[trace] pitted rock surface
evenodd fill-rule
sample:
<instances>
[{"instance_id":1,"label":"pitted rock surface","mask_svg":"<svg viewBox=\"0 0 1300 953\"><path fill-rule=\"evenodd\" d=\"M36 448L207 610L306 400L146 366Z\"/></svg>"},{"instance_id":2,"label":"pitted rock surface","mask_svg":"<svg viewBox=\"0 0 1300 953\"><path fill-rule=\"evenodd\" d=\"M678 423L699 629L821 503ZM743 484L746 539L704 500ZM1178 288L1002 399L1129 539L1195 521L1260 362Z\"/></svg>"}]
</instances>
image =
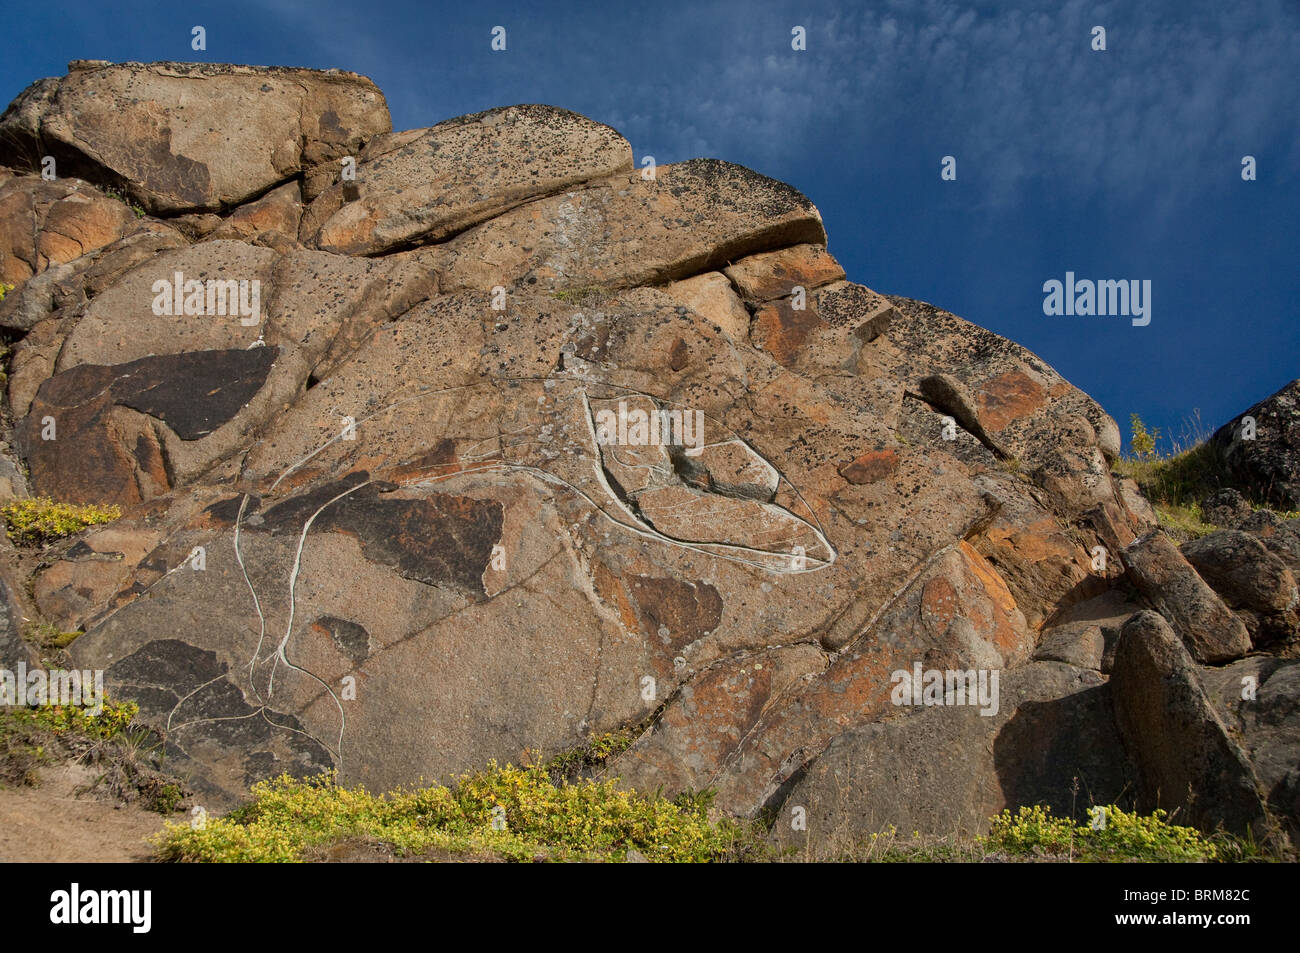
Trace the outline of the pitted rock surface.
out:
<instances>
[{"instance_id":1,"label":"pitted rock surface","mask_svg":"<svg viewBox=\"0 0 1300 953\"><path fill-rule=\"evenodd\" d=\"M105 670L109 691L132 698L212 804L235 804L258 778L335 769L343 781L383 789L582 746L594 735L630 730L635 740L602 769L628 786L667 793L714 788L721 811L779 819L799 803L822 835L866 833L887 822L935 833L980 829L990 812L1031 801L1068 809L1061 784L1085 777L1097 797L1153 798L1174 783L1231 794L1234 826L1294 823L1295 679L1267 653L1294 647L1297 519L1240 512L1237 532L1178 551L1133 483L1112 475L1120 431L1103 409L1028 350L933 306L846 281L813 203L791 186L715 158L634 171L629 144L610 127L555 107L519 104L394 134L381 92L356 74L210 65L76 63L66 77L34 83L0 120L0 233L1 325L17 339L8 363L7 405L17 436L8 466L36 494L123 506L123 516L23 562L5 553L4 659L27 654L15 622L27 613L86 631L66 649L67 663ZM900 703L897 676L916 669L1001 676L996 715L957 705ZM1236 451L1243 466L1283 493L1295 450L1283 426L1284 394L1257 410L1267 453ZM258 290L256 310L159 307L159 288L195 282ZM1225 674L1241 665L1266 676L1268 715L1226 705ZM40 181L37 141L54 150L64 180ZM1213 760L1192 770L1175 763L1187 745Z\"/></svg>"}]
</instances>

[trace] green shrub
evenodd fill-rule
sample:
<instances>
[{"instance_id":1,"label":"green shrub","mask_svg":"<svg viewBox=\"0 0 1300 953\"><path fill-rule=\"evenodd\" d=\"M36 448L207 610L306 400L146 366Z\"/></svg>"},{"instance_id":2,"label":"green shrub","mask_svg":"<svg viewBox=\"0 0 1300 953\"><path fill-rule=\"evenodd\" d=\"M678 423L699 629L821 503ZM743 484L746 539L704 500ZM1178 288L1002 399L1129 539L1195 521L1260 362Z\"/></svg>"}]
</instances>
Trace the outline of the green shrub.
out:
<instances>
[{"instance_id":1,"label":"green shrub","mask_svg":"<svg viewBox=\"0 0 1300 953\"><path fill-rule=\"evenodd\" d=\"M559 754L545 763L545 767L552 781L558 784L588 776L602 768L612 758L630 747L648 725L648 721L600 734L592 734L585 745Z\"/></svg>"},{"instance_id":2,"label":"green shrub","mask_svg":"<svg viewBox=\"0 0 1300 953\"><path fill-rule=\"evenodd\" d=\"M1096 828L1088 823L1079 824L1067 818L1052 817L1049 806L1021 807L1014 816L1008 809L993 819L989 835L983 840L986 847L1015 855L1040 856L1056 859L1072 858L1084 861L1125 861L1160 862L1216 861L1220 852L1212 841L1192 828L1173 825L1167 822L1167 812L1160 810L1144 817L1110 805L1096 810L1104 811L1104 824Z\"/></svg>"},{"instance_id":3,"label":"green shrub","mask_svg":"<svg viewBox=\"0 0 1300 953\"><path fill-rule=\"evenodd\" d=\"M170 823L156 842L163 860L212 862L293 862L303 860L303 850L356 839L387 845L401 855L435 851L490 855L511 860L625 860L630 849L653 861L700 862L732 859L753 845L757 832L730 822L710 823L699 803L680 804L619 789L614 781L553 784L544 765L502 768L492 761L485 771L463 775L452 787L434 786L374 796L362 788L339 787L331 774L298 781L287 776L254 785L252 802L221 818L209 819L202 828Z\"/></svg>"},{"instance_id":4,"label":"green shrub","mask_svg":"<svg viewBox=\"0 0 1300 953\"><path fill-rule=\"evenodd\" d=\"M1131 413L1131 445L1133 453L1140 458L1149 458L1155 453L1156 447L1161 435L1159 427L1149 432L1138 414Z\"/></svg>"},{"instance_id":5,"label":"green shrub","mask_svg":"<svg viewBox=\"0 0 1300 953\"><path fill-rule=\"evenodd\" d=\"M15 499L0 508L0 515L5 518L9 538L18 544L39 544L68 536L94 525L107 523L120 517L122 511L115 505L102 506L59 503L47 498Z\"/></svg>"},{"instance_id":6,"label":"green shrub","mask_svg":"<svg viewBox=\"0 0 1300 953\"><path fill-rule=\"evenodd\" d=\"M110 187L103 190L107 196L116 200L127 206L135 215L138 219L142 219L147 214L144 208L133 202L121 191Z\"/></svg>"},{"instance_id":7,"label":"green shrub","mask_svg":"<svg viewBox=\"0 0 1300 953\"><path fill-rule=\"evenodd\" d=\"M90 714L84 707L73 705L48 705L31 707L19 706L5 709L5 717L11 720L11 724L47 730L57 735L72 732L103 739L113 738L126 730L140 709L135 702L116 702L104 697L102 711L97 715Z\"/></svg>"}]
</instances>

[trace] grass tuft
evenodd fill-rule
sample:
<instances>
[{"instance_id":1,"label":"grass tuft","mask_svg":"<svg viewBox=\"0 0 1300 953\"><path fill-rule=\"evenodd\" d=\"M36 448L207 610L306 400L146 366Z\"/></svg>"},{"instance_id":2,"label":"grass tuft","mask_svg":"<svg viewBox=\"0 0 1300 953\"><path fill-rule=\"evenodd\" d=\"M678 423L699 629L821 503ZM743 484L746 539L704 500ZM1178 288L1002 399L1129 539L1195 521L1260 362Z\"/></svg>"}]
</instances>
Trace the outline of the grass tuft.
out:
<instances>
[{"instance_id":1,"label":"grass tuft","mask_svg":"<svg viewBox=\"0 0 1300 953\"><path fill-rule=\"evenodd\" d=\"M1115 472L1133 479L1153 506L1160 524L1170 536L1180 542L1204 536L1221 528L1203 518L1202 501L1219 490L1234 486L1235 482L1217 445L1211 443L1197 412L1193 414L1180 440L1170 440L1171 449L1163 454L1158 448L1162 437L1158 428L1148 431L1138 414L1131 415L1131 454L1115 463ZM1270 508L1265 501L1253 498L1247 490L1240 490L1254 508ZM1292 514L1278 512L1285 519Z\"/></svg>"},{"instance_id":2,"label":"grass tuft","mask_svg":"<svg viewBox=\"0 0 1300 953\"><path fill-rule=\"evenodd\" d=\"M603 304L610 299L611 293L609 289L599 286L582 286L558 290L551 293L551 297L559 301L579 305L585 307L596 307Z\"/></svg>"},{"instance_id":3,"label":"grass tuft","mask_svg":"<svg viewBox=\"0 0 1300 953\"><path fill-rule=\"evenodd\" d=\"M26 640L46 652L65 648L77 638L84 634L82 630L64 631L58 626L47 622L28 622L23 625L23 635Z\"/></svg>"},{"instance_id":4,"label":"grass tuft","mask_svg":"<svg viewBox=\"0 0 1300 953\"><path fill-rule=\"evenodd\" d=\"M139 705L103 697L101 712L92 715L87 707L74 705L0 706L0 783L32 786L41 784L41 768L72 762L93 767L94 779L77 793L97 792L121 803L133 803L165 815L180 809L191 792L185 782L163 771L163 743L154 731L134 723Z\"/></svg>"}]
</instances>

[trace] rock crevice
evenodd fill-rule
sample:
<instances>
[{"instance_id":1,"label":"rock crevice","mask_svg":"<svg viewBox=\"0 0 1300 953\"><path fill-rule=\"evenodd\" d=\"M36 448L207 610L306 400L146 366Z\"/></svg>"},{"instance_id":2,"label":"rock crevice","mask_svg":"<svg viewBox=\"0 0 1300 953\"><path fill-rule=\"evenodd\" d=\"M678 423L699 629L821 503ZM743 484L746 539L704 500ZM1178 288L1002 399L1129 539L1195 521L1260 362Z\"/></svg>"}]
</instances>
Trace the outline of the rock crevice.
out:
<instances>
[{"instance_id":1,"label":"rock crevice","mask_svg":"<svg viewBox=\"0 0 1300 953\"><path fill-rule=\"evenodd\" d=\"M1193 788L1190 815L1202 827L1286 831L1300 813L1283 762L1294 749L1295 707L1286 709L1297 620L1295 520L1272 516L1180 548L1154 528L1151 507L1113 473L1119 430L1102 408L1027 350L940 309L852 283L830 253L819 210L793 187L718 159L691 159L641 175L626 139L609 127L555 106L515 105L395 133L381 92L357 74L196 64L76 63L65 77L36 82L0 118L0 279L14 286L0 305L0 326L17 339L4 385L14 436L0 489L121 506L124 514L29 571L7 567L3 662L27 652L14 624L24 610L86 632L67 648L67 662L105 670L109 691L132 696L214 803L235 803L254 779L330 768L375 790L575 746L625 725L649 726L607 768L629 785L669 793L713 787L725 812L776 817L774 839L800 838L782 817L800 805L819 837L895 826L948 834L1023 802L1072 809L1071 779L1083 778L1094 800L1169 804ZM1218 436L1234 466L1285 503L1296 450L1285 392L1251 410L1269 438L1252 449ZM257 308L156 307L159 282L190 294L190 283L257 283ZM977 704L899 693L916 671L998 680L1000 695ZM1267 714L1224 702L1225 676L1268 653ZM1184 744L1207 754L1195 771L1169 760ZM40 178L43 156L54 156L58 179Z\"/></svg>"}]
</instances>

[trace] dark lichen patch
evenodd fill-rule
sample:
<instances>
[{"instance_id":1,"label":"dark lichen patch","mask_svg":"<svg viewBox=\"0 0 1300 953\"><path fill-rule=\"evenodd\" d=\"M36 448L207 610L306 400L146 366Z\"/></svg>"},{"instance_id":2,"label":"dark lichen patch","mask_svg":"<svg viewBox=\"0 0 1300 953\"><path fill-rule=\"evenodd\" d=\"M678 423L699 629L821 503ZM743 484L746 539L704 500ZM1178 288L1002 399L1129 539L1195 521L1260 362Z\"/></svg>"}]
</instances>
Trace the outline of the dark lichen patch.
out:
<instances>
[{"instance_id":1,"label":"dark lichen patch","mask_svg":"<svg viewBox=\"0 0 1300 953\"><path fill-rule=\"evenodd\" d=\"M607 360L609 353L609 342L611 330L610 323L600 320L589 332L584 334L573 343L573 353L585 361L594 363Z\"/></svg>"},{"instance_id":2,"label":"dark lichen patch","mask_svg":"<svg viewBox=\"0 0 1300 953\"><path fill-rule=\"evenodd\" d=\"M486 599L482 578L490 560L493 546L500 540L503 522L503 506L498 502L437 493L422 499L382 499L359 490L322 514L318 521L325 528L356 534L367 559L392 567L403 577L431 585L448 585L475 599Z\"/></svg>"},{"instance_id":3,"label":"dark lichen patch","mask_svg":"<svg viewBox=\"0 0 1300 953\"><path fill-rule=\"evenodd\" d=\"M886 296L898 313L898 319L891 324L889 338L901 351L923 353L933 352L935 339L942 339L949 352L947 358L949 366L953 368L984 362L996 357L1011 357L1037 370L1050 372L1050 368L1019 345L925 302L894 296Z\"/></svg>"},{"instance_id":4,"label":"dark lichen patch","mask_svg":"<svg viewBox=\"0 0 1300 953\"><path fill-rule=\"evenodd\" d=\"M384 495L398 488L393 482L369 481L369 473L358 470L337 481L325 484L269 508L258 525L245 523L247 531L298 534L315 513L311 532L344 532L358 538L365 559L394 568L403 577L428 584L450 586L475 599L487 598L481 578L488 565L494 545L500 540L504 512L500 502L436 493L420 499L388 498ZM235 501L222 501L223 512L228 513Z\"/></svg>"},{"instance_id":5,"label":"dark lichen patch","mask_svg":"<svg viewBox=\"0 0 1300 953\"><path fill-rule=\"evenodd\" d=\"M247 496L248 503L244 504L245 495L236 496L221 500L207 507L204 511L204 515L211 524L216 527L226 527L233 526L238 518L242 505L245 518L259 510L261 505L261 497L254 494Z\"/></svg>"},{"instance_id":6,"label":"dark lichen patch","mask_svg":"<svg viewBox=\"0 0 1300 953\"><path fill-rule=\"evenodd\" d=\"M336 111L330 109L322 112L319 117L319 126L322 132L330 132L332 141L346 141L349 137L348 131L340 124L339 117Z\"/></svg>"},{"instance_id":7,"label":"dark lichen patch","mask_svg":"<svg viewBox=\"0 0 1300 953\"><path fill-rule=\"evenodd\" d=\"M649 634L674 653L686 645L705 636L717 628L722 619L723 601L717 589L705 582L689 583L669 577L642 577L630 584L630 591L643 619L648 623Z\"/></svg>"},{"instance_id":8,"label":"dark lichen patch","mask_svg":"<svg viewBox=\"0 0 1300 953\"><path fill-rule=\"evenodd\" d=\"M80 365L57 374L42 383L26 417L15 427L15 441L29 468L32 486L44 494L81 502L140 502L172 487L165 446L151 420L131 419L114 408L125 407L161 421L183 440L199 440L235 417L263 386L279 350L273 346L249 349L212 350L148 357L118 365ZM58 421L58 440L44 439L44 422L50 416Z\"/></svg>"},{"instance_id":9,"label":"dark lichen patch","mask_svg":"<svg viewBox=\"0 0 1300 953\"><path fill-rule=\"evenodd\" d=\"M151 202L146 189L178 199L185 205L196 209L213 205L207 201L211 178L207 165L175 151L172 142L172 128L154 121L153 137L139 136L142 154L132 175L141 185L130 184L129 196L143 202ZM155 211L168 211L154 201Z\"/></svg>"},{"instance_id":10,"label":"dark lichen patch","mask_svg":"<svg viewBox=\"0 0 1300 953\"><path fill-rule=\"evenodd\" d=\"M369 473L365 471L353 471L339 480L325 483L270 507L266 510L260 523L247 523L247 528L269 532L273 535L286 532L296 534L300 533L305 523L315 513L335 498L348 491L361 492L356 489L369 481ZM223 505L228 510L232 501L226 501ZM382 488L392 488L392 484L380 484Z\"/></svg>"},{"instance_id":11,"label":"dark lichen patch","mask_svg":"<svg viewBox=\"0 0 1300 953\"><path fill-rule=\"evenodd\" d=\"M543 104L517 104L512 106L495 107L481 112L443 120L435 125L432 129L448 129L481 122L486 119L499 117L512 112L518 117L534 120L540 125L555 129L600 127L609 131L615 140L622 139L621 135L611 127L564 108Z\"/></svg>"},{"instance_id":12,"label":"dark lichen patch","mask_svg":"<svg viewBox=\"0 0 1300 953\"><path fill-rule=\"evenodd\" d=\"M869 484L891 478L897 471L899 464L898 454L893 449L878 449L858 456L841 467L838 472L851 484L860 485Z\"/></svg>"},{"instance_id":13,"label":"dark lichen patch","mask_svg":"<svg viewBox=\"0 0 1300 953\"><path fill-rule=\"evenodd\" d=\"M173 696L172 704L205 683L226 674L228 666L218 660L215 652L199 649L180 639L153 640L112 665L109 671L113 680L136 688L143 687L163 688ZM131 697L138 699L139 693L132 690Z\"/></svg>"},{"instance_id":14,"label":"dark lichen patch","mask_svg":"<svg viewBox=\"0 0 1300 953\"><path fill-rule=\"evenodd\" d=\"M456 448L456 442L449 438L442 438L434 447L409 459L386 471L385 475L394 481L403 482L453 471L458 467Z\"/></svg>"},{"instance_id":15,"label":"dark lichen patch","mask_svg":"<svg viewBox=\"0 0 1300 953\"><path fill-rule=\"evenodd\" d=\"M209 350L145 358L119 366L113 388L114 402L160 419L184 440L200 439L233 418L263 386L279 351L277 346L243 349Z\"/></svg>"},{"instance_id":16,"label":"dark lichen patch","mask_svg":"<svg viewBox=\"0 0 1300 953\"><path fill-rule=\"evenodd\" d=\"M363 661L370 655L371 643L369 632L359 623L329 615L324 615L315 620L310 627L317 633L328 635L343 654L355 662Z\"/></svg>"},{"instance_id":17,"label":"dark lichen patch","mask_svg":"<svg viewBox=\"0 0 1300 953\"><path fill-rule=\"evenodd\" d=\"M730 192L745 196L747 201L761 203L760 208L763 212L774 217L796 210L813 210L813 204L805 195L790 185L736 164L713 158L695 158L673 165L670 190L676 195L684 195L692 188L685 182L677 183L681 177L688 176L695 181L697 187L718 195Z\"/></svg>"},{"instance_id":18,"label":"dark lichen patch","mask_svg":"<svg viewBox=\"0 0 1300 953\"><path fill-rule=\"evenodd\" d=\"M38 391L38 400L48 408L69 409L101 402L128 407L162 420L185 440L197 439L233 417L262 385L279 351L276 347L244 349L210 350L148 357L118 365L79 365L46 379Z\"/></svg>"}]
</instances>

